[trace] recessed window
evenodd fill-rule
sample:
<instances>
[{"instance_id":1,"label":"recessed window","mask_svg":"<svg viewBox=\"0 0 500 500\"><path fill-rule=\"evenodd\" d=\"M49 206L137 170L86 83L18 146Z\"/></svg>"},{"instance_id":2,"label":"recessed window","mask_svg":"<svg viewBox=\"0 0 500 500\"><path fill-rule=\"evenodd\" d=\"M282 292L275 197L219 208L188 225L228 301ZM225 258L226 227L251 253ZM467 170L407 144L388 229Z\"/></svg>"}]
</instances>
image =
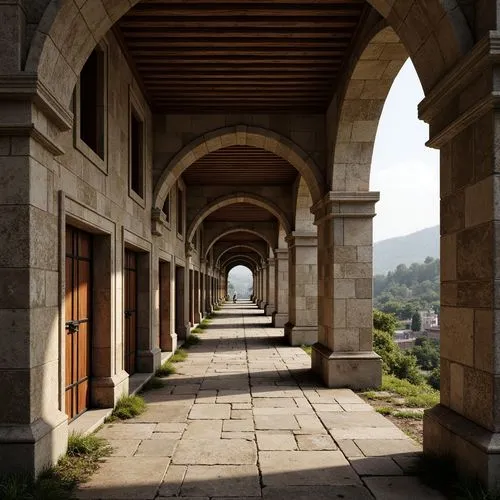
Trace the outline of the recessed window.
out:
<instances>
[{"instance_id":1,"label":"recessed window","mask_svg":"<svg viewBox=\"0 0 500 500\"><path fill-rule=\"evenodd\" d=\"M130 184L131 190L135 192L139 197L143 198L144 192L144 159L143 148L144 124L134 109L132 109L130 119Z\"/></svg>"},{"instance_id":2,"label":"recessed window","mask_svg":"<svg viewBox=\"0 0 500 500\"><path fill-rule=\"evenodd\" d=\"M79 129L80 139L95 153L103 160L105 156L105 83L104 79L105 71L105 61L104 52L99 49L95 49L90 56L84 66L80 75L79 94Z\"/></svg>"},{"instance_id":3,"label":"recessed window","mask_svg":"<svg viewBox=\"0 0 500 500\"><path fill-rule=\"evenodd\" d=\"M164 213L166 218L166 222L169 223L170 221L170 194L168 194L165 201L162 209Z\"/></svg>"},{"instance_id":4,"label":"recessed window","mask_svg":"<svg viewBox=\"0 0 500 500\"><path fill-rule=\"evenodd\" d=\"M184 222L183 224L184 219L183 208L184 208L183 197L183 190L179 188L177 190L177 230L178 234L183 235L184 233Z\"/></svg>"}]
</instances>

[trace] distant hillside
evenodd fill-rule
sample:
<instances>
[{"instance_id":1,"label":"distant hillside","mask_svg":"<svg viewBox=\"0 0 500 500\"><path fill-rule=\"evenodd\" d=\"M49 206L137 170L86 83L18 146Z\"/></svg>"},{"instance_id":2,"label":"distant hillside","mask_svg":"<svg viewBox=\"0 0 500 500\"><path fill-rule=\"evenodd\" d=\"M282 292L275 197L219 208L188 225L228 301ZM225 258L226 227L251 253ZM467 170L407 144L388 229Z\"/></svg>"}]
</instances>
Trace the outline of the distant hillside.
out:
<instances>
[{"instance_id":1,"label":"distant hillside","mask_svg":"<svg viewBox=\"0 0 500 500\"><path fill-rule=\"evenodd\" d=\"M434 226L405 236L393 238L381 241L374 244L374 274L385 274L389 271L393 270L400 264L404 264L409 265L415 262L422 263L427 256L435 258L439 258L439 226Z\"/></svg>"}]
</instances>

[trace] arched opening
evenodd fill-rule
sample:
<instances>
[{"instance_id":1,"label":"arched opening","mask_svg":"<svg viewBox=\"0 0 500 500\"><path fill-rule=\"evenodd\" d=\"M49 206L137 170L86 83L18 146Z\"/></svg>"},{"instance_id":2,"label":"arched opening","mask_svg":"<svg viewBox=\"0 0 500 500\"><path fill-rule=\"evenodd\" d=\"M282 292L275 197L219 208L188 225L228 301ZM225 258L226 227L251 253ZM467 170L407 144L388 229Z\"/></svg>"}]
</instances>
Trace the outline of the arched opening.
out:
<instances>
[{"instance_id":1,"label":"arched opening","mask_svg":"<svg viewBox=\"0 0 500 500\"><path fill-rule=\"evenodd\" d=\"M253 294L253 275L251 271L248 267L242 265L238 265L231 268L228 273L228 293L230 300L235 300L239 299L244 300L248 300Z\"/></svg>"}]
</instances>

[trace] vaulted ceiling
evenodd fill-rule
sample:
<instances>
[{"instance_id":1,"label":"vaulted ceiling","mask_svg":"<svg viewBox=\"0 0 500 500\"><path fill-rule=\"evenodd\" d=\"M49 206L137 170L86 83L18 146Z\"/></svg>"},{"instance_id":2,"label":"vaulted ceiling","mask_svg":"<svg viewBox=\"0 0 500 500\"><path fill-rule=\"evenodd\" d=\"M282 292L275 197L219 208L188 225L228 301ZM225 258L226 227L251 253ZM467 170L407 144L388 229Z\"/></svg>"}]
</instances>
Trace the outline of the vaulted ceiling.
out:
<instances>
[{"instance_id":1,"label":"vaulted ceiling","mask_svg":"<svg viewBox=\"0 0 500 500\"><path fill-rule=\"evenodd\" d=\"M346 56L366 5L364 0L144 0L119 21L118 28L155 109L183 112L245 111L260 112L323 112L331 97L340 66Z\"/></svg>"}]
</instances>

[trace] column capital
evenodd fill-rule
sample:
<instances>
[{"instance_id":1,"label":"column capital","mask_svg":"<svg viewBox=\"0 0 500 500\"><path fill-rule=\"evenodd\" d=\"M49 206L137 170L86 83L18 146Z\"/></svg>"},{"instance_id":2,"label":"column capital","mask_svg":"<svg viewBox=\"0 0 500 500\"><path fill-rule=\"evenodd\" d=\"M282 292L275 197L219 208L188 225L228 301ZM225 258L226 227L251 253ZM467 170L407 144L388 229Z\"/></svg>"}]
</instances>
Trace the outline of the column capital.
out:
<instances>
[{"instance_id":1,"label":"column capital","mask_svg":"<svg viewBox=\"0 0 500 500\"><path fill-rule=\"evenodd\" d=\"M288 244L289 248L296 246L301 246L306 247L313 246L317 246L317 232L305 232L307 231L300 232L294 231L288 235L285 240Z\"/></svg>"},{"instance_id":2,"label":"column capital","mask_svg":"<svg viewBox=\"0 0 500 500\"><path fill-rule=\"evenodd\" d=\"M317 202L310 208L315 217L314 225L319 225L326 220L333 218L373 218L375 215L375 205L380 199L380 192L339 192L329 191L325 197Z\"/></svg>"},{"instance_id":3,"label":"column capital","mask_svg":"<svg viewBox=\"0 0 500 500\"><path fill-rule=\"evenodd\" d=\"M279 259L283 260L288 259L288 252L289 254L288 248L277 248L274 250L275 256L275 260Z\"/></svg>"}]
</instances>

